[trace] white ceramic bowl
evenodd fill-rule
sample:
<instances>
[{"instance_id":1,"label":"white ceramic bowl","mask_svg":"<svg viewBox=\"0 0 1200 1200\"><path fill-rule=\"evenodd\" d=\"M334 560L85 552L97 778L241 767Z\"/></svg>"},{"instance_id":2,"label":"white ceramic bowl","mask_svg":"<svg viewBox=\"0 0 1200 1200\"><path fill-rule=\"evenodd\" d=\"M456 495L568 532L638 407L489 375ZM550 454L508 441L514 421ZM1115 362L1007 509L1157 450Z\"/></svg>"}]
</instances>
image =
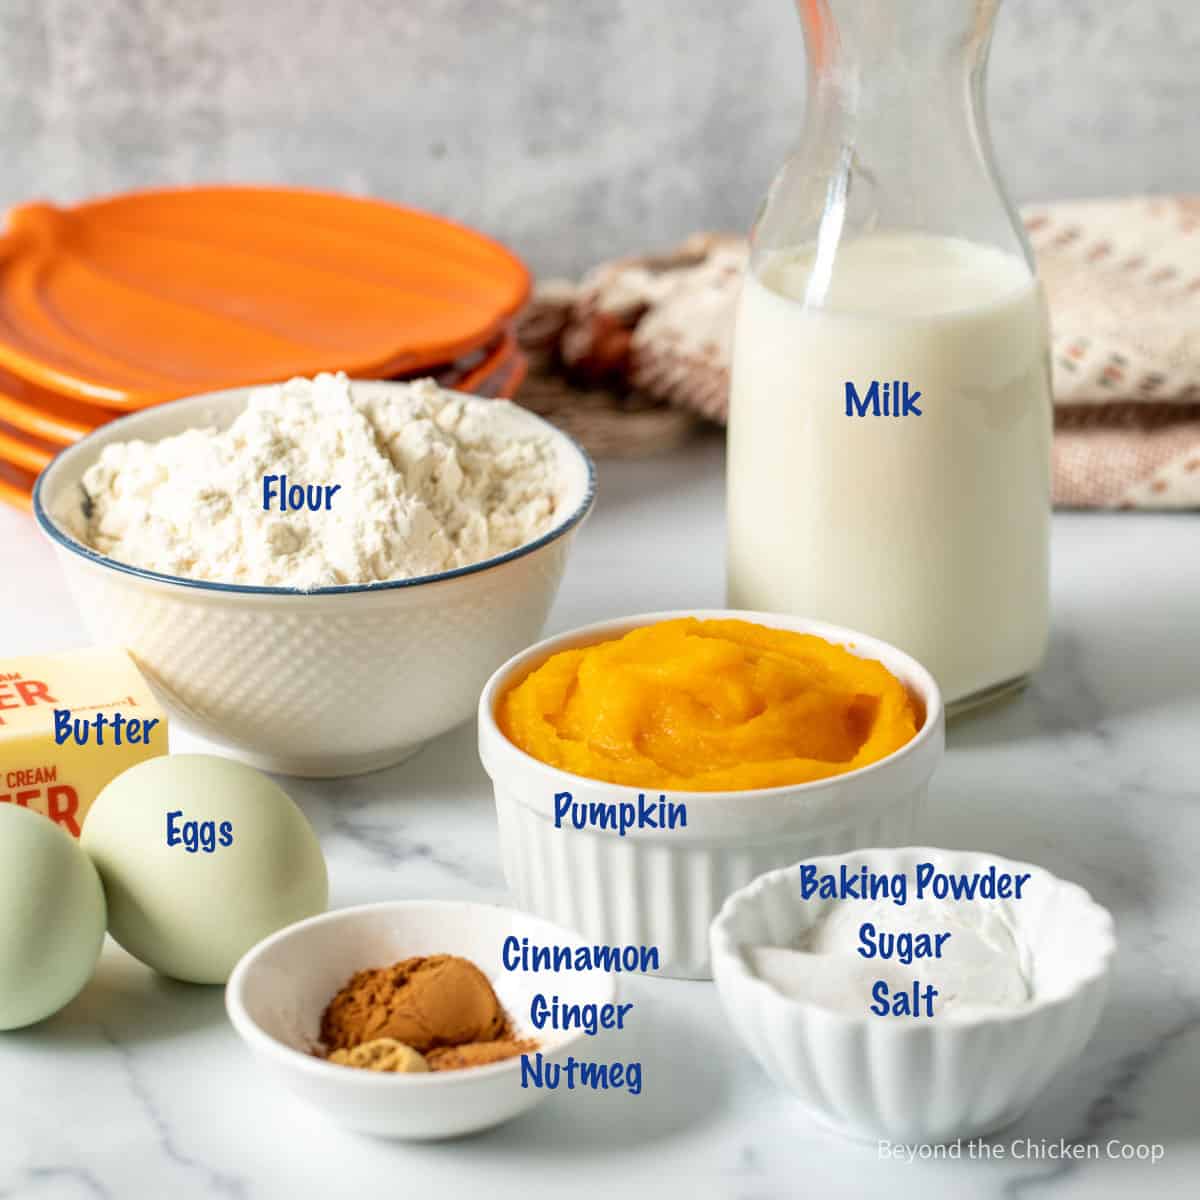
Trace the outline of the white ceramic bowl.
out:
<instances>
[{"instance_id":1,"label":"white ceramic bowl","mask_svg":"<svg viewBox=\"0 0 1200 1200\"><path fill-rule=\"evenodd\" d=\"M158 440L196 426L226 427L243 410L251 389L243 388L164 404L112 422L60 453L37 479L33 508L42 531L51 539L93 641L126 646L155 687L173 720L222 745L229 754L263 769L304 776L337 776L371 771L400 761L431 739L470 718L483 683L499 663L538 636L558 587L574 530L589 511L594 495L594 473L589 459L573 440L532 414L510 405L512 419L553 439L557 448L564 488L561 520L541 538L500 557L443 574L366 586L325 588L306 593L292 589L233 586L166 576L116 562L80 544L62 527L63 514L82 502L80 479L108 443L133 439ZM387 389L395 384L371 382L354 386Z\"/></svg>"},{"instance_id":2,"label":"white ceramic bowl","mask_svg":"<svg viewBox=\"0 0 1200 1200\"><path fill-rule=\"evenodd\" d=\"M803 900L797 869L775 870L729 897L710 929L714 975L727 1016L744 1043L778 1084L796 1096L814 1119L849 1136L925 1144L988 1135L1022 1116L1051 1081L1079 1055L1099 1020L1115 948L1112 917L1079 886L1058 879L1043 869L992 855L926 848L873 849L811 860L820 872L837 871L842 864L889 872L912 871L918 861L936 860L940 869L958 872L996 868L1032 874L1020 901L997 901L1014 929L1028 969L1034 999L1019 1008L920 1018L873 1016L866 1010L871 997L863 996L862 1012L844 1013L788 997L752 973L743 950L753 946L794 946L830 904L858 902ZM898 909L897 929L903 929L902 909Z\"/></svg>"},{"instance_id":3,"label":"white ceramic bowl","mask_svg":"<svg viewBox=\"0 0 1200 1200\"><path fill-rule=\"evenodd\" d=\"M519 905L605 943L657 946L664 974L689 978L709 978L708 927L727 895L765 871L805 857L872 845L910 843L930 777L944 754L944 720L941 696L931 674L912 658L886 643L836 626L777 614L717 610L646 614L604 622L542 641L509 660L489 679L479 702L479 755L494 784L504 870ZM924 709L924 721L914 740L886 758L854 772L801 785L735 792L674 792L668 799L686 803L687 827L671 831L629 830L623 837L610 830L555 828L553 796L568 790L579 803L611 803L638 799L634 789L580 777L541 762L521 751L501 733L493 713L502 694L553 654L566 649L618 637L635 628L683 616L743 619L778 628L815 634L882 663L905 684Z\"/></svg>"},{"instance_id":4,"label":"white ceramic bowl","mask_svg":"<svg viewBox=\"0 0 1200 1200\"><path fill-rule=\"evenodd\" d=\"M605 1035L532 1029L527 1018L534 994L559 995L565 1003L612 1003L617 995L614 976L600 972L508 972L502 968L503 940L511 934L544 945L580 946L583 941L575 934L511 909L464 902L395 901L333 911L288 927L259 943L236 965L226 988L226 1007L234 1027L259 1060L279 1082L333 1124L367 1134L408 1139L438 1139L490 1128L531 1108L555 1092L521 1085L521 1058L464 1070L408 1075L377 1073L328 1063L310 1053L319 1040L320 1018L330 999L357 970L390 964L410 956L451 953L471 960L488 976L501 1002L521 1035L537 1038L545 1058L562 1063L574 1049L577 1057L592 1060Z\"/></svg>"}]
</instances>

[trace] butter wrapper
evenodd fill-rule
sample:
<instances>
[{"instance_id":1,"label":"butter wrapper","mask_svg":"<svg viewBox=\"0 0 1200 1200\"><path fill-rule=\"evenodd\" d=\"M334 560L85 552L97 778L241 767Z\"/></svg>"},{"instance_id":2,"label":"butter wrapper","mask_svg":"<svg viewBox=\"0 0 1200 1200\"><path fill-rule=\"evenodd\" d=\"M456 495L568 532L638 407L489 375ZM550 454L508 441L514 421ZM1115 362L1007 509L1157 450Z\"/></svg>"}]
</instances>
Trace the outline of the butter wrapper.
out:
<instances>
[{"instance_id":1,"label":"butter wrapper","mask_svg":"<svg viewBox=\"0 0 1200 1200\"><path fill-rule=\"evenodd\" d=\"M95 648L57 654L0 660L0 800L37 810L78 838L94 797L116 776L141 761L168 753L167 716L129 654L117 649Z\"/></svg>"}]
</instances>

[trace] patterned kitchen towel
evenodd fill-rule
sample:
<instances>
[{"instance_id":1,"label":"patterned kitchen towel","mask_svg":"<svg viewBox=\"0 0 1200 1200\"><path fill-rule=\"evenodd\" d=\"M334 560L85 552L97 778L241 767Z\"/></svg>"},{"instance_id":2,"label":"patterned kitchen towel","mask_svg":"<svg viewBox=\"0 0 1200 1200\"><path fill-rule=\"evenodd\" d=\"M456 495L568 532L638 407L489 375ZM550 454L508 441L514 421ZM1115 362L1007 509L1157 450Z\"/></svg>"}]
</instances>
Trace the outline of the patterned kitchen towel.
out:
<instances>
[{"instance_id":1,"label":"patterned kitchen towel","mask_svg":"<svg viewBox=\"0 0 1200 1200\"><path fill-rule=\"evenodd\" d=\"M1026 222L1045 285L1052 319L1055 399L1054 499L1061 507L1200 508L1200 198L1160 197L1057 204L1027 210ZM620 405L597 403L597 395L633 395L640 420L660 423L669 433L648 443L630 426L625 447L657 448L687 435L687 424L670 424L670 414L688 412L723 422L726 413L731 324L747 248L743 238L701 233L666 255L633 257L602 265L576 285L555 284L538 295L525 327L540 327L542 356L534 387L545 411L571 412L573 389L583 386L590 398L592 422L610 448L622 446Z\"/></svg>"}]
</instances>

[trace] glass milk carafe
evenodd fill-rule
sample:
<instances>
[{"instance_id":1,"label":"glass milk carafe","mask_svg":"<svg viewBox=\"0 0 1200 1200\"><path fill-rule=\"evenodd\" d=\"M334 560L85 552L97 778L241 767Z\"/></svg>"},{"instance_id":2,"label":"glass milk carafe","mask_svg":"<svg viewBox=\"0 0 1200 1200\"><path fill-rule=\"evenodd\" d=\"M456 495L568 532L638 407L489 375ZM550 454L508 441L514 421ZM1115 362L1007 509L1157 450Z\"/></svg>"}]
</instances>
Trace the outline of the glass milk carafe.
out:
<instances>
[{"instance_id":1,"label":"glass milk carafe","mask_svg":"<svg viewBox=\"0 0 1200 1200\"><path fill-rule=\"evenodd\" d=\"M948 703L962 707L1023 683L1043 658L1048 634L1049 463L1052 422L1047 323L1029 249L993 167L984 109L984 73L997 0L800 0L809 58L808 105L802 147L773 183L756 226L735 332L728 440L728 592L734 607L793 613L858 629L899 645L932 669Z\"/></svg>"}]
</instances>

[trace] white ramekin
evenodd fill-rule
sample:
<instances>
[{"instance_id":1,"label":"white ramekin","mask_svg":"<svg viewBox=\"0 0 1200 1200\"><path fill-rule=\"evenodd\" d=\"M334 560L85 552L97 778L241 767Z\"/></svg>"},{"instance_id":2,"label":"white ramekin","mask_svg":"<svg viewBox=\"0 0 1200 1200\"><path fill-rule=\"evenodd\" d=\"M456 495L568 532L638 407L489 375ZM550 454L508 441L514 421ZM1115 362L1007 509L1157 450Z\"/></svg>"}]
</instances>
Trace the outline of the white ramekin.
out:
<instances>
[{"instance_id":1,"label":"white ramekin","mask_svg":"<svg viewBox=\"0 0 1200 1200\"><path fill-rule=\"evenodd\" d=\"M199 426L225 427L241 412L252 389L243 388L163 404L108 424L59 454L39 477L34 494L35 518L53 545L93 640L126 647L153 684L173 721L221 744L229 754L262 769L303 776L340 776L374 770L402 760L426 742L469 718L485 680L500 662L538 636L557 591L573 534L594 499L594 471L586 454L573 440L533 414L507 404L512 419L554 440L564 484L563 518L544 536L503 556L443 574L364 586L326 588L310 591L225 585L162 575L116 562L77 542L63 527L63 514L82 502L81 477L107 444L133 439L156 440ZM389 389L396 384L360 381L355 388Z\"/></svg>"},{"instance_id":2,"label":"white ramekin","mask_svg":"<svg viewBox=\"0 0 1200 1200\"><path fill-rule=\"evenodd\" d=\"M505 971L501 952L507 937L527 938L541 947L581 947L580 936L507 908L477 903L419 900L384 902L330 912L292 925L260 942L236 966L226 987L226 1008L234 1027L264 1070L331 1124L377 1136L422 1140L454 1137L491 1127L525 1112L551 1095L567 1104L565 1078L558 1093L524 1083L520 1057L464 1070L394 1075L344 1067L315 1056L323 1011L334 994L359 970L387 965L416 955L455 954L469 959L487 975L518 1036L537 1040L543 1060L563 1065L570 1057L602 1061L619 1035L601 1030L595 1037L578 1028L568 1030L534 1029L529 1016L534 995L557 996L566 1004L610 1006L618 994L614 975L601 971Z\"/></svg>"},{"instance_id":3,"label":"white ramekin","mask_svg":"<svg viewBox=\"0 0 1200 1200\"><path fill-rule=\"evenodd\" d=\"M713 972L728 1018L747 1047L777 1083L796 1096L815 1120L849 1136L921 1145L982 1136L999 1130L1022 1115L1057 1074L1079 1055L1099 1020L1115 948L1112 917L1081 888L1035 866L980 853L913 847L869 850L809 860L821 872L838 871L842 864L885 872L912 871L918 861L937 861L939 869L957 872L997 869L1031 873L1020 901L997 901L1012 926L1030 973L1034 999L1019 1008L919 1019L870 1015L866 996L860 1012L842 1013L785 996L753 973L743 951L752 946L794 946L822 913L822 902L802 899L798 869L774 870L729 897L711 927Z\"/></svg>"},{"instance_id":4,"label":"white ramekin","mask_svg":"<svg viewBox=\"0 0 1200 1200\"><path fill-rule=\"evenodd\" d=\"M688 978L709 978L708 926L727 895L765 871L810 856L872 845L897 845L911 841L929 780L944 751L944 720L941 696L931 675L911 657L879 640L835 626L778 614L714 610L645 614L599 623L543 641L511 658L489 679L478 704L480 760L493 781L505 875L521 907L580 931L602 943L657 946L663 974ZM738 618L777 628L814 634L882 663L906 685L925 711L917 737L892 755L862 769L825 780L787 787L734 792L675 792L668 799L686 803L687 827L671 831L629 830L623 837L610 830L555 828L553 797L568 790L578 803L636 801L637 790L584 778L538 761L519 749L501 733L493 713L504 692L556 652L618 637L635 628L678 617Z\"/></svg>"}]
</instances>

